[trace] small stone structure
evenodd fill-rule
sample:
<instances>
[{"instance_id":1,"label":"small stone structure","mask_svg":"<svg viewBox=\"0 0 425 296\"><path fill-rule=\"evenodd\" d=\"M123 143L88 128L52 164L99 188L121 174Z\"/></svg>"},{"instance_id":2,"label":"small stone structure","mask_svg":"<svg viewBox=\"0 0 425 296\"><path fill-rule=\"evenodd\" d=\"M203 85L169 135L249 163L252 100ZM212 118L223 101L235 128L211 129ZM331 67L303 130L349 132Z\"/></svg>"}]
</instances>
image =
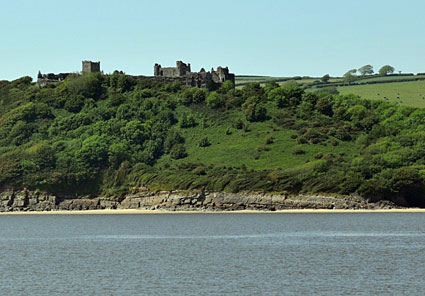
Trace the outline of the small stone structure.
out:
<instances>
[{"instance_id":1,"label":"small stone structure","mask_svg":"<svg viewBox=\"0 0 425 296\"><path fill-rule=\"evenodd\" d=\"M65 73L53 74L55 73L42 74L39 70L37 77L37 83L39 86L43 86L47 84L52 83L63 81L70 73Z\"/></svg>"}]
</instances>

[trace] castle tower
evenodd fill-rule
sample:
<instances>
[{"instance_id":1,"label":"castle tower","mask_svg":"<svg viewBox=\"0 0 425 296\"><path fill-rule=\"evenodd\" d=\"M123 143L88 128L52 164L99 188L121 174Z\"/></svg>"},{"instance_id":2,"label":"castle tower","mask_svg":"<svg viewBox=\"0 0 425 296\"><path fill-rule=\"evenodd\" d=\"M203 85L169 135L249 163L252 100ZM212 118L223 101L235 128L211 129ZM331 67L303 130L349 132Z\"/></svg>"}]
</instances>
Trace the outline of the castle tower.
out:
<instances>
[{"instance_id":1,"label":"castle tower","mask_svg":"<svg viewBox=\"0 0 425 296\"><path fill-rule=\"evenodd\" d=\"M160 65L156 63L154 66L154 76L160 76L161 65Z\"/></svg>"},{"instance_id":2,"label":"castle tower","mask_svg":"<svg viewBox=\"0 0 425 296\"><path fill-rule=\"evenodd\" d=\"M82 61L82 72L100 72L100 62L84 61Z\"/></svg>"},{"instance_id":3,"label":"castle tower","mask_svg":"<svg viewBox=\"0 0 425 296\"><path fill-rule=\"evenodd\" d=\"M185 76L187 72L191 72L191 68L190 63L188 64L186 64L181 61L176 61L176 67L178 72L178 76Z\"/></svg>"}]
</instances>

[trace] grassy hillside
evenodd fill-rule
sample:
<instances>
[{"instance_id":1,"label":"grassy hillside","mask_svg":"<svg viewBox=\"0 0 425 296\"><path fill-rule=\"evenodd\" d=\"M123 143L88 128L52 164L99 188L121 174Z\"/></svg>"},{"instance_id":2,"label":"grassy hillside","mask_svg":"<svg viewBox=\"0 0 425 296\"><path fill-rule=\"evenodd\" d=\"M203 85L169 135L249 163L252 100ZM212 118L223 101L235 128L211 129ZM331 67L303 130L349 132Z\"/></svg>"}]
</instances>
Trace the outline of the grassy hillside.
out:
<instances>
[{"instance_id":1,"label":"grassy hillside","mask_svg":"<svg viewBox=\"0 0 425 296\"><path fill-rule=\"evenodd\" d=\"M187 88L177 83L166 84L145 80L135 80L122 74L104 75L94 73L69 77L63 82L40 88L27 77L10 82L0 81L0 185L24 186L35 189L43 189L71 196L82 194L119 196L142 185L153 190L171 190L175 189L241 191L315 192L343 194L357 193L373 200L389 199L402 204L425 206L425 110L392 104L383 100L365 100L353 95L318 94L307 92L296 84L267 82L263 87L258 83L251 83L236 89L228 82L215 91Z\"/></svg>"},{"instance_id":2,"label":"grassy hillside","mask_svg":"<svg viewBox=\"0 0 425 296\"><path fill-rule=\"evenodd\" d=\"M382 100L398 104L416 107L425 107L425 81L414 81L410 82L381 83L376 84L352 86L337 87L338 91L342 94L355 94L367 99Z\"/></svg>"},{"instance_id":3,"label":"grassy hillside","mask_svg":"<svg viewBox=\"0 0 425 296\"><path fill-rule=\"evenodd\" d=\"M371 77L369 77L361 78L355 81L356 83L371 82L378 82L397 81L401 82L404 81L409 81L417 79L425 79L425 75L393 75L383 76L375 75L371 75Z\"/></svg>"},{"instance_id":4,"label":"grassy hillside","mask_svg":"<svg viewBox=\"0 0 425 296\"><path fill-rule=\"evenodd\" d=\"M245 75L237 75L235 78L235 84L238 88L239 85L241 87L249 83L253 83L256 82L262 84L263 84L269 81L286 81L292 78L284 77L277 77L265 76Z\"/></svg>"}]
</instances>

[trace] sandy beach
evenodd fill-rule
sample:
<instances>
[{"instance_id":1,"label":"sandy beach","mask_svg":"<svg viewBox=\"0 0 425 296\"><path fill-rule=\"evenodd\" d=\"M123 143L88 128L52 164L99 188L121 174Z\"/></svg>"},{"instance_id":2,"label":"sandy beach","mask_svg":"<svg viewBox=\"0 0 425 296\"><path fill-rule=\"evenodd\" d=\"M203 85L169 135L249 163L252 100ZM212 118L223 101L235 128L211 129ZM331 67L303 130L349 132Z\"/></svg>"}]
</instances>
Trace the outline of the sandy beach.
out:
<instances>
[{"instance_id":1,"label":"sandy beach","mask_svg":"<svg viewBox=\"0 0 425 296\"><path fill-rule=\"evenodd\" d=\"M156 210L140 209L115 209L93 210L87 210L65 211L61 210L55 211L28 211L6 212L1 212L0 215L76 215L74 214L83 215L98 215L145 214L312 214L317 213L315 214L356 213L425 213L425 209L419 208L404 208L400 209L293 209L272 211L252 210L222 211L201 211L203 210L185 211Z\"/></svg>"}]
</instances>

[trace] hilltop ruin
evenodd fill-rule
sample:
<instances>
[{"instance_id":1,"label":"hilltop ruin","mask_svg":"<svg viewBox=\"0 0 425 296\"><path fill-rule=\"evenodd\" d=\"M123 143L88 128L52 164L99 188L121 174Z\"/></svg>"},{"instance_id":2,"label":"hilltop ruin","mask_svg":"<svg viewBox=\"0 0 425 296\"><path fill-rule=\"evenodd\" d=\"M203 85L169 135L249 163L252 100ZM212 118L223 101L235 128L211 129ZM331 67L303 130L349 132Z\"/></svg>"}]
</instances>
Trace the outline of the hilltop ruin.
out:
<instances>
[{"instance_id":1,"label":"hilltop ruin","mask_svg":"<svg viewBox=\"0 0 425 296\"><path fill-rule=\"evenodd\" d=\"M157 64L154 65L154 76L156 79L165 78L178 79L183 80L185 85L189 87L207 88L211 88L215 85L219 85L226 81L230 80L234 85L235 81L235 76L233 73L229 73L228 67L222 68L224 67L219 66L216 71L212 68L210 72L206 72L203 67L199 72L191 72L191 68L190 64L186 64L181 61L176 61L176 67L169 67L163 68L161 65Z\"/></svg>"},{"instance_id":2,"label":"hilltop ruin","mask_svg":"<svg viewBox=\"0 0 425 296\"><path fill-rule=\"evenodd\" d=\"M50 83L54 83L62 81L66 79L71 73L65 73L53 74L55 73L42 74L39 70L37 77L37 83L39 86L43 86ZM100 62L84 61L82 61L82 72L100 72Z\"/></svg>"},{"instance_id":3,"label":"hilltop ruin","mask_svg":"<svg viewBox=\"0 0 425 296\"><path fill-rule=\"evenodd\" d=\"M235 81L235 75L229 72L228 67L217 67L217 70L212 69L207 73L203 67L199 72L191 72L191 67L189 63L187 64L177 60L176 67L163 67L159 64L154 64L154 76L130 76L136 79L141 80L149 79L154 81L169 82L179 81L180 82L188 87L193 87L213 89L218 87L226 81L231 81L234 85ZM39 70L37 82L38 86L43 86L47 84L63 81L63 80L72 73L67 73L53 74L55 73L42 74ZM82 61L82 73L91 72L101 72L100 66L100 62Z\"/></svg>"}]
</instances>

